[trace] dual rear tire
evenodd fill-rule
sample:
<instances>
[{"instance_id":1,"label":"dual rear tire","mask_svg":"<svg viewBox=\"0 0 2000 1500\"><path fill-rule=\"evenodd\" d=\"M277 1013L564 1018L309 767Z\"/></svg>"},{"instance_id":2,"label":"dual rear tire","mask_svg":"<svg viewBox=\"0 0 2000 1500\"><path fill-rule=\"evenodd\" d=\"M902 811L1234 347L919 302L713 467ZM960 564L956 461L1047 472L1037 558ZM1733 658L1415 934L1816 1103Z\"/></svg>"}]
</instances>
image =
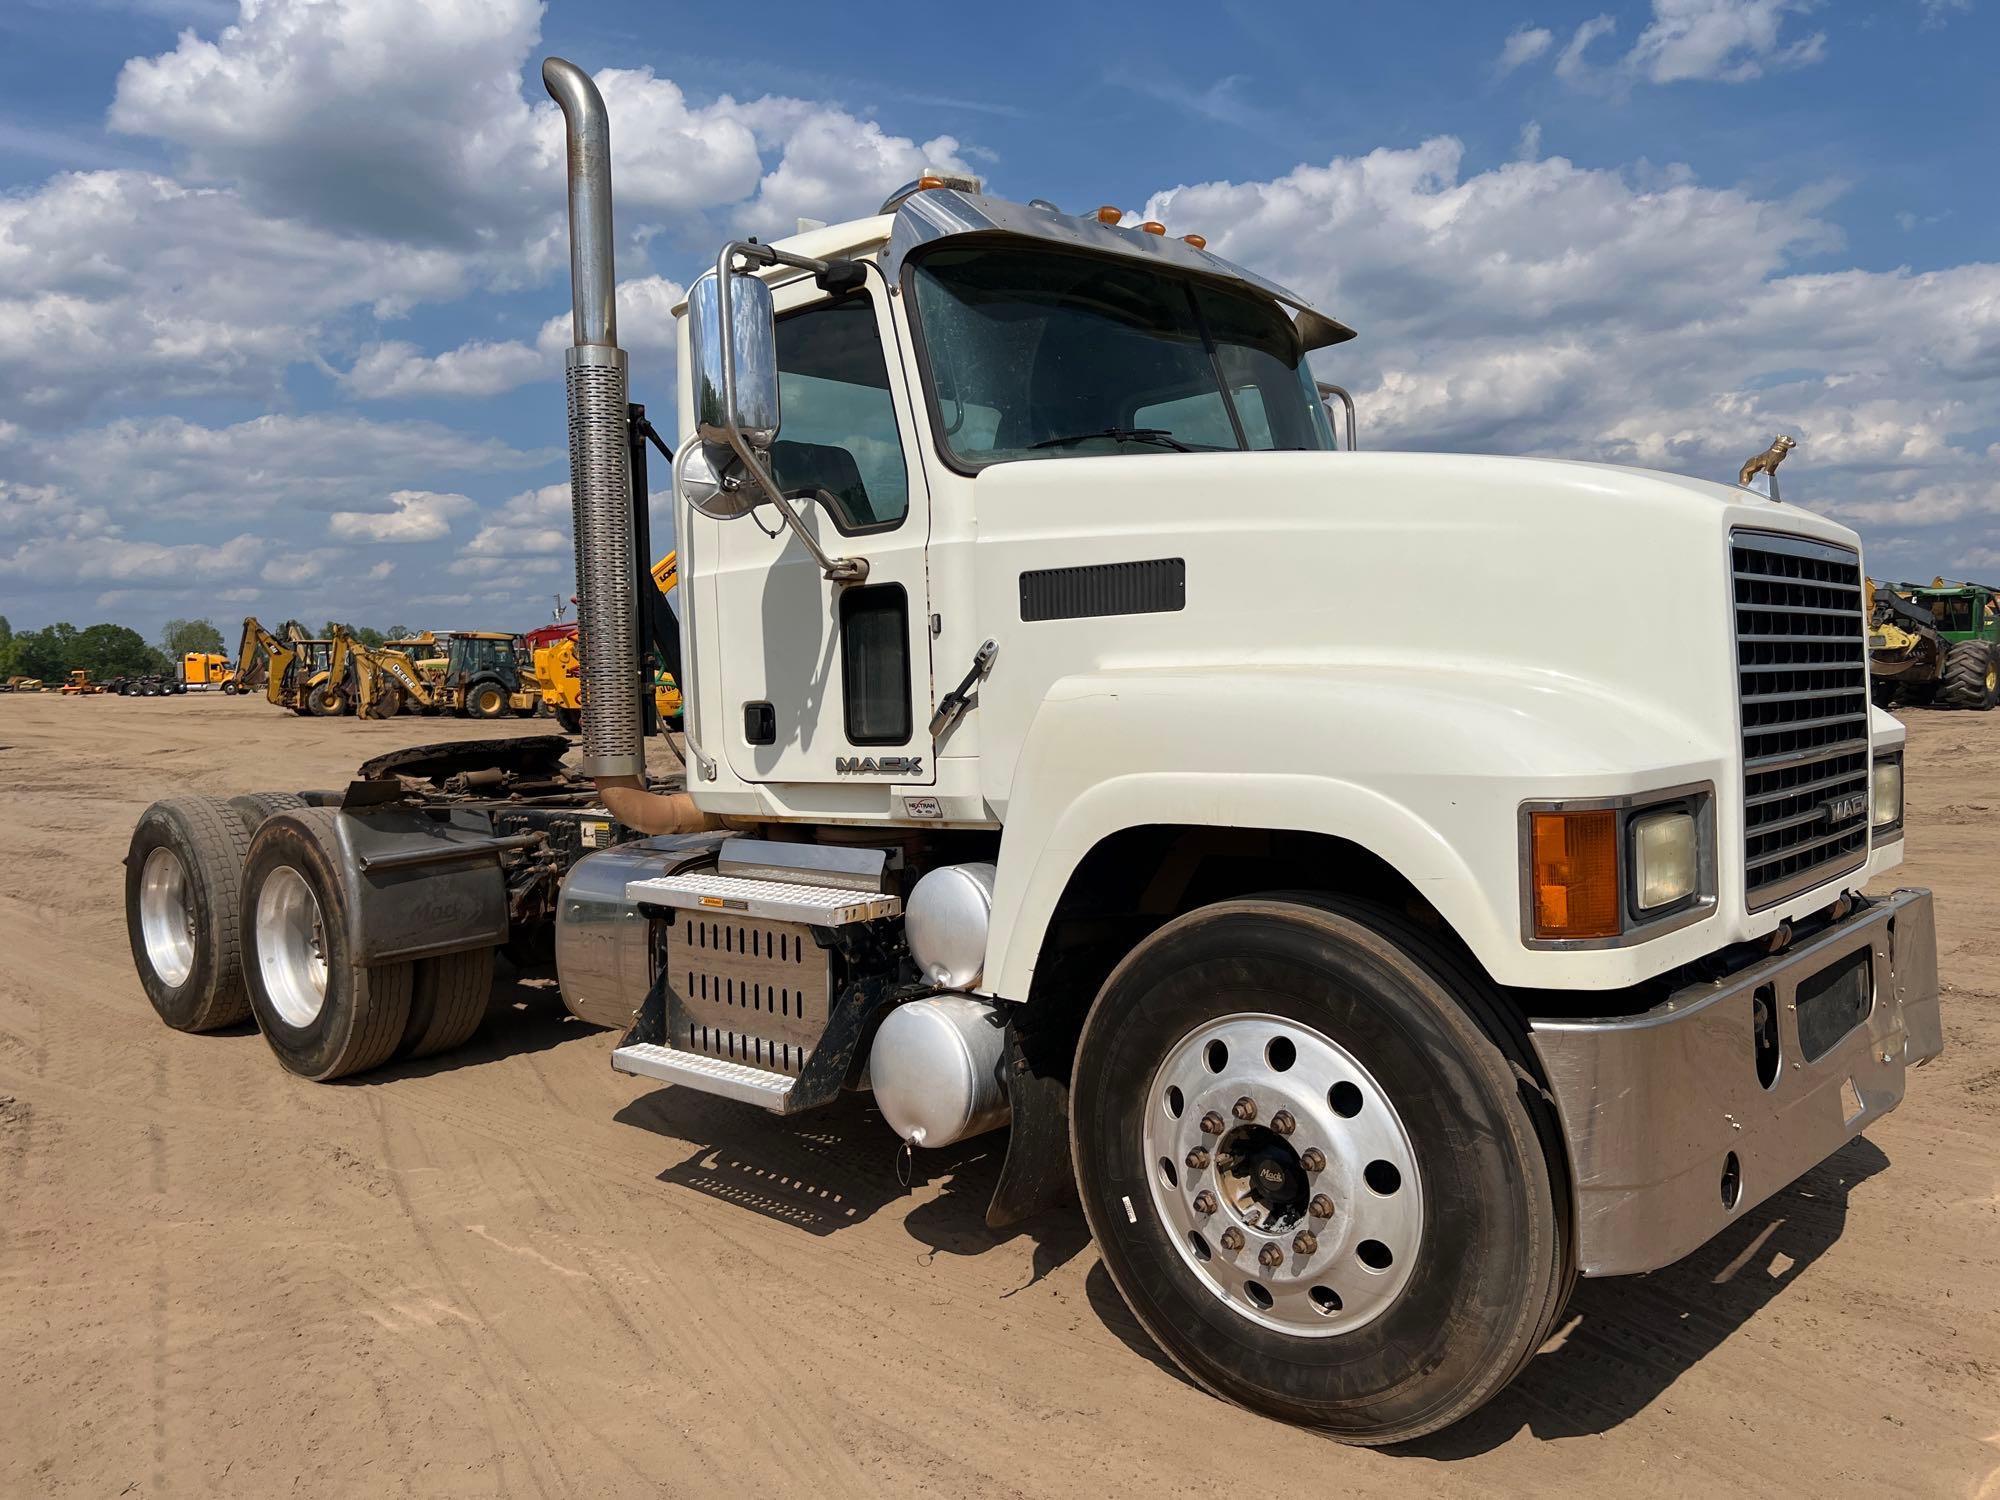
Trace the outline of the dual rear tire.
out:
<instances>
[{"instance_id":1,"label":"dual rear tire","mask_svg":"<svg viewBox=\"0 0 2000 1500\"><path fill-rule=\"evenodd\" d=\"M232 799L188 798L153 804L139 821L127 860L127 931L142 984L161 1019L181 1031L209 1031L252 1017L285 1068L315 1082L336 1079L400 1058L423 1058L460 1046L476 1032L485 1015L495 965L491 948L371 965L353 953L348 895L329 852L337 848L336 809L309 807L293 794L275 793Z\"/></svg>"},{"instance_id":2,"label":"dual rear tire","mask_svg":"<svg viewBox=\"0 0 2000 1500\"><path fill-rule=\"evenodd\" d=\"M1080 1037L1072 1084L1072 1145L1079 1192L1104 1264L1137 1320L1193 1381L1230 1401L1361 1444L1413 1439L1463 1418L1512 1379L1546 1338L1574 1282L1559 1134L1547 1105L1523 1080L1534 1076L1525 1038L1484 979L1446 945L1389 912L1306 894L1227 902L1177 918L1127 956L1106 982Z\"/></svg>"}]
</instances>

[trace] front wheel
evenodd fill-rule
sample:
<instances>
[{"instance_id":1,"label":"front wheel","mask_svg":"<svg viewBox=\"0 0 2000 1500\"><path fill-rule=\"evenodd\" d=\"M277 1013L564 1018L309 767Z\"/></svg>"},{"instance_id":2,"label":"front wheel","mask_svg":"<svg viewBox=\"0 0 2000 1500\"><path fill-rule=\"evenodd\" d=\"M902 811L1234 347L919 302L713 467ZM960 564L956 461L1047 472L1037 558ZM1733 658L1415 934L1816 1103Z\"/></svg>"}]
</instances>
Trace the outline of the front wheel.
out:
<instances>
[{"instance_id":1,"label":"front wheel","mask_svg":"<svg viewBox=\"0 0 2000 1500\"><path fill-rule=\"evenodd\" d=\"M1373 908L1305 896L1225 902L1176 919L1127 956L1105 985L1082 1031L1072 1086L1072 1142L1080 1196L1105 1266L1139 1322L1178 1365L1209 1391L1282 1420L1320 1427L1349 1442L1377 1444L1414 1438L1463 1418L1503 1387L1540 1347L1571 1284L1554 1123L1522 1087L1526 1044L1483 982L1417 928Z\"/></svg>"},{"instance_id":2,"label":"front wheel","mask_svg":"<svg viewBox=\"0 0 2000 1500\"><path fill-rule=\"evenodd\" d=\"M555 716L561 729L568 734L578 734L582 729L582 716L579 708L559 707L555 711Z\"/></svg>"}]
</instances>

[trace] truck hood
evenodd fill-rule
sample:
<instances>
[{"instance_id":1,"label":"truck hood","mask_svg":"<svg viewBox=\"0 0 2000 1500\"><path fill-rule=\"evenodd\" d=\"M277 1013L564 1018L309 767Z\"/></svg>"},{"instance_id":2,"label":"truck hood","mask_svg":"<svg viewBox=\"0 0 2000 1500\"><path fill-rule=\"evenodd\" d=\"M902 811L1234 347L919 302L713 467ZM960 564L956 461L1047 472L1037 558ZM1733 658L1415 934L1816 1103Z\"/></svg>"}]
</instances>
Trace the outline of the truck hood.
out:
<instances>
[{"instance_id":1,"label":"truck hood","mask_svg":"<svg viewBox=\"0 0 2000 1500\"><path fill-rule=\"evenodd\" d=\"M1028 723L1053 683L1067 674L1135 670L1278 667L1402 674L1409 682L1452 673L1513 680L1510 700L1532 716L1543 692L1592 698L1664 767L1736 755L1736 656L1730 534L1771 531L1856 548L1854 532L1810 512L1728 485L1633 468L1538 459L1360 452L1085 457L995 465L972 481L977 524L973 545L981 626L999 638L1000 661L981 698L998 707L980 741L989 795L1004 797L1013 747L996 727ZM1114 606L1072 619L1023 621L1020 603L1024 573L1166 559L1182 561L1186 591L1175 607L1128 613ZM1207 726L1254 739L1255 726Z\"/></svg>"}]
</instances>

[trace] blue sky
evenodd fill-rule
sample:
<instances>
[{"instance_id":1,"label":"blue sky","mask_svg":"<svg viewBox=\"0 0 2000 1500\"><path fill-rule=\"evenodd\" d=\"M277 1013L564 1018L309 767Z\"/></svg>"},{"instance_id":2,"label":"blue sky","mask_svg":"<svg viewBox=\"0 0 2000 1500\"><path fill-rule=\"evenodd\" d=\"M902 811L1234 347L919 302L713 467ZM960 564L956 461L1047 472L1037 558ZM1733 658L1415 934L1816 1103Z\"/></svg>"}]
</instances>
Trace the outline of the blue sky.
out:
<instances>
[{"instance_id":1,"label":"blue sky","mask_svg":"<svg viewBox=\"0 0 2000 1500\"><path fill-rule=\"evenodd\" d=\"M569 589L557 319L566 305L554 123L531 69L550 50L598 71L613 106L625 330L639 395L665 406L666 308L724 233L862 214L927 161L973 168L1004 196L1140 208L1313 295L1363 333L1320 366L1357 391L1365 444L1610 458L1720 477L1780 428L1801 435L1786 491L1861 528L1878 574L2000 573L2000 271L1993 263L2000 0L1890 0L1870 6L1776 0L1656 0L1598 5L1141 6L930 9L887 25L827 6L766 5L753 24L679 6L450 0L11 0L0 21L0 609L17 627L114 617L149 631L174 614L525 628Z\"/></svg>"}]
</instances>

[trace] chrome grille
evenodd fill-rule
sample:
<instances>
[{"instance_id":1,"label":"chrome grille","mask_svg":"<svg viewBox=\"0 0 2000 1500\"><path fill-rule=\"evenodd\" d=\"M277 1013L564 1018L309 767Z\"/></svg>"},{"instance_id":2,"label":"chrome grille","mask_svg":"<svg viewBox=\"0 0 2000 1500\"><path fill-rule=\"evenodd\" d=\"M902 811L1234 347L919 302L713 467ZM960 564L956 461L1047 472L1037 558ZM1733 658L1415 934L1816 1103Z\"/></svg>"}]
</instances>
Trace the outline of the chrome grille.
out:
<instances>
[{"instance_id":1,"label":"chrome grille","mask_svg":"<svg viewBox=\"0 0 2000 1500\"><path fill-rule=\"evenodd\" d=\"M1869 841L1869 688L1860 563L1854 551L1803 539L1739 531L1731 539L1740 714L1744 757L1744 848L1746 897L1751 911L1766 907L1864 863Z\"/></svg>"}]
</instances>

